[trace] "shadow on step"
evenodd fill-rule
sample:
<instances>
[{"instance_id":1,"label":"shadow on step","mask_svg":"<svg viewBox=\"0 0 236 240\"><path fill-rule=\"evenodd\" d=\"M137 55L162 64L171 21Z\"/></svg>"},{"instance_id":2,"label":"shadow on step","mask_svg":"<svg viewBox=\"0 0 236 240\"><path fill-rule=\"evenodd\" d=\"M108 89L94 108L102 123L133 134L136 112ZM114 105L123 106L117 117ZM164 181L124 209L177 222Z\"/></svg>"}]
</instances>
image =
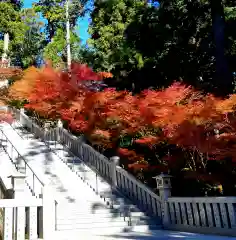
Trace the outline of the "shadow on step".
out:
<instances>
[{"instance_id":1,"label":"shadow on step","mask_svg":"<svg viewBox=\"0 0 236 240\"><path fill-rule=\"evenodd\" d=\"M47 145L66 165L73 171L84 181L90 180L91 172L93 175L94 171L87 166L78 156L76 156L65 147L60 144L56 142L51 141L47 141ZM99 179L100 181L102 180L100 179ZM105 181L106 180L102 181L105 182Z\"/></svg>"},{"instance_id":2,"label":"shadow on step","mask_svg":"<svg viewBox=\"0 0 236 240\"><path fill-rule=\"evenodd\" d=\"M9 124L17 133L22 139L26 139L33 138L33 135L32 134L27 127L24 127L20 125L13 124Z\"/></svg>"},{"instance_id":3,"label":"shadow on step","mask_svg":"<svg viewBox=\"0 0 236 240\"><path fill-rule=\"evenodd\" d=\"M148 231L156 230L161 228L160 221L160 219L152 217L147 216L146 214L142 212L126 198L121 195L120 193L115 190L111 190L110 192L104 192L103 195L105 201L108 208L113 219L119 218L123 219L123 221L127 223L127 227L123 227L123 232L129 232L136 231L136 227L143 227ZM92 213L93 213L100 210L105 207L99 204L93 204L92 207Z\"/></svg>"},{"instance_id":4,"label":"shadow on step","mask_svg":"<svg viewBox=\"0 0 236 240\"><path fill-rule=\"evenodd\" d=\"M97 212L99 209L106 208L111 212L112 219L120 221L121 220L126 223L124 227L124 232L128 230L132 231L133 227L142 226L148 229L153 230L159 229L160 225L160 220L148 217L129 201L127 198L116 191L112 190L109 183L108 183L79 159L69 152L66 148L60 149L61 148L60 144L56 144L55 142L47 141L45 146L42 141L41 143L32 139L30 142L31 146L25 154L35 167L40 166L44 172L44 174L48 175L50 179L50 182L55 183L55 188L64 195L68 202L72 203L76 201L75 200L63 184L60 177L56 174L52 164L55 159L55 156L59 157L55 152L62 154L61 158L69 167L75 171L78 176L80 176L81 180L87 184L101 199L101 203L93 201L91 203L91 211ZM39 165L34 162L39 161L40 163ZM38 153L40 156L37 157Z\"/></svg>"},{"instance_id":5,"label":"shadow on step","mask_svg":"<svg viewBox=\"0 0 236 240\"><path fill-rule=\"evenodd\" d=\"M65 186L63 184L59 177L55 174L50 172L51 171L48 171L44 173L50 176L50 180L51 184L55 185L56 190L60 192L61 193L62 193L66 194L65 198L68 202L69 203L73 203L77 200L76 199L69 195L69 193Z\"/></svg>"},{"instance_id":6,"label":"shadow on step","mask_svg":"<svg viewBox=\"0 0 236 240\"><path fill-rule=\"evenodd\" d=\"M36 175L41 176L45 175L48 179L49 177L50 182L54 184L57 191L62 193L65 195L65 199L70 203L73 203L75 200L71 195L68 190L63 184L63 183L60 178L57 174L54 167L53 163L56 161L58 157L48 148L47 148L43 142L35 141L33 138L32 141L29 141L27 147L23 153L21 150L21 155L17 154L17 152L12 153L11 149L9 149L13 162L18 167L19 167L21 172L25 174L26 174L27 177L31 177L32 173L24 163L25 160L30 167L33 171L34 171ZM1 144L7 145L3 143L5 140L1 140ZM18 147L20 151L20 146L20 144ZM36 173L40 173L39 175ZM41 181L44 179L40 179Z\"/></svg>"},{"instance_id":7,"label":"shadow on step","mask_svg":"<svg viewBox=\"0 0 236 240\"><path fill-rule=\"evenodd\" d=\"M108 209L107 207L108 206L101 203L95 203L93 204L92 204L91 208L91 212L92 214L96 214L100 210ZM111 213L111 217L113 218L117 218L120 217L120 213L119 209L109 209L109 211Z\"/></svg>"},{"instance_id":8,"label":"shadow on step","mask_svg":"<svg viewBox=\"0 0 236 240\"><path fill-rule=\"evenodd\" d=\"M156 230L149 234L135 233L121 234L109 235L100 235L100 237L104 237L104 239L109 240L109 239L113 240L118 239L116 240L123 239L130 240L134 239L139 240L152 240L156 239L165 240L177 240L181 239L194 240L220 240L233 239L231 238L226 238L228 237L223 238L219 236L212 236L197 234L193 233L179 232L170 231L160 230Z\"/></svg>"}]
</instances>

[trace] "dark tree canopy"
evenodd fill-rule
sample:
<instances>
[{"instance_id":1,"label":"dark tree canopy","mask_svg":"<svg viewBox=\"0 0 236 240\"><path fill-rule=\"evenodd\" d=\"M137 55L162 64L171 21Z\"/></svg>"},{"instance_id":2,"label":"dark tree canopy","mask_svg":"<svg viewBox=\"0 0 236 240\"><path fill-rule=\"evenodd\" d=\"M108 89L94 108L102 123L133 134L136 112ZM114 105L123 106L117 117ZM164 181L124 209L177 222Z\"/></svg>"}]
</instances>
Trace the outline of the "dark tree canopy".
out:
<instances>
[{"instance_id":1,"label":"dark tree canopy","mask_svg":"<svg viewBox=\"0 0 236 240\"><path fill-rule=\"evenodd\" d=\"M92 22L90 26L91 39L89 42L93 49L93 67L99 70L111 71L115 77L115 84L120 87L131 88L138 90L149 87L162 87L168 85L175 80L182 80L199 88L224 95L233 90L232 83L233 83L232 72L235 72L236 65L234 63L236 54L235 49L236 38L235 33L236 15L236 2L231 0L225 1L217 0L213 1L207 0L202 0L190 1L182 0L158 1L147 1L117 0L107 1L95 0L92 15ZM89 60L91 54L87 54ZM217 19L222 19L222 21L217 21Z\"/></svg>"}]
</instances>

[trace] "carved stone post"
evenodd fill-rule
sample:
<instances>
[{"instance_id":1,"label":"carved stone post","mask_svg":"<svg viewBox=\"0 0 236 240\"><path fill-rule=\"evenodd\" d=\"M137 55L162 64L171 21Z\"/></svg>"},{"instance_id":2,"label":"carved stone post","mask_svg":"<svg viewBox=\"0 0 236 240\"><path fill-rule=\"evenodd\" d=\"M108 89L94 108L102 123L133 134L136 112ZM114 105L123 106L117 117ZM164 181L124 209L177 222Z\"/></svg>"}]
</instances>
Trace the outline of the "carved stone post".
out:
<instances>
[{"instance_id":1,"label":"carved stone post","mask_svg":"<svg viewBox=\"0 0 236 240\"><path fill-rule=\"evenodd\" d=\"M165 226L169 224L169 218L167 201L168 199L171 195L171 178L172 176L165 174L161 174L153 178L156 179L157 187L157 188L159 191L159 193L161 201L162 211L162 221L164 226Z\"/></svg>"},{"instance_id":2,"label":"carved stone post","mask_svg":"<svg viewBox=\"0 0 236 240\"><path fill-rule=\"evenodd\" d=\"M59 119L57 123L57 137L56 135L57 139L56 139L59 143L60 141L60 132L63 127L63 124L61 120Z\"/></svg>"},{"instance_id":3,"label":"carved stone post","mask_svg":"<svg viewBox=\"0 0 236 240\"><path fill-rule=\"evenodd\" d=\"M21 108L20 111L20 124L25 127L26 126L28 125L25 123L25 121L24 116L23 116L25 112L24 108Z\"/></svg>"},{"instance_id":4,"label":"carved stone post","mask_svg":"<svg viewBox=\"0 0 236 240\"><path fill-rule=\"evenodd\" d=\"M56 208L57 203L56 202L54 199L52 188L46 185L43 190L43 239L48 240L50 240L55 239L54 235L56 228L56 219L57 215Z\"/></svg>"},{"instance_id":5,"label":"carved stone post","mask_svg":"<svg viewBox=\"0 0 236 240\"><path fill-rule=\"evenodd\" d=\"M120 157L118 156L114 156L110 158L111 164L111 173L112 185L115 189L117 186L117 174L116 170L117 166L119 166L120 161Z\"/></svg>"},{"instance_id":6,"label":"carved stone post","mask_svg":"<svg viewBox=\"0 0 236 240\"><path fill-rule=\"evenodd\" d=\"M26 185L25 180L26 176L25 175L20 173L17 173L8 177L11 178L11 181L13 193L13 198L16 199L25 199L26 195ZM27 232L29 229L29 211L26 211L25 222ZM17 224L17 210L15 209L13 210L14 220L14 224Z\"/></svg>"},{"instance_id":7,"label":"carved stone post","mask_svg":"<svg viewBox=\"0 0 236 240\"><path fill-rule=\"evenodd\" d=\"M11 178L12 187L13 191L13 198L16 199L21 198L25 198L25 189L26 185L25 180L26 176L24 174L18 173L17 174L9 176L9 178Z\"/></svg>"}]
</instances>

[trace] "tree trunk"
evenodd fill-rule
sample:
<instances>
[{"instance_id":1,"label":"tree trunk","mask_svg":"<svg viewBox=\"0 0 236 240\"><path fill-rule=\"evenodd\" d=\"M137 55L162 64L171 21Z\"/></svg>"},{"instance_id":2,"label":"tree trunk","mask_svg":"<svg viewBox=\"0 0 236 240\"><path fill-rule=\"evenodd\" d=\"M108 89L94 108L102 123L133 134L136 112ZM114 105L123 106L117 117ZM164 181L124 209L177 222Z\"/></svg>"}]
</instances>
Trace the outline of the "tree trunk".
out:
<instances>
[{"instance_id":1,"label":"tree trunk","mask_svg":"<svg viewBox=\"0 0 236 240\"><path fill-rule=\"evenodd\" d=\"M218 89L218 91L217 91L219 95L226 95L232 91L232 74L229 70L227 60L225 54L225 30L224 9L222 4L222 0L211 0L212 26L213 24L213 33L215 45L216 70L216 75L215 80L216 78Z\"/></svg>"}]
</instances>

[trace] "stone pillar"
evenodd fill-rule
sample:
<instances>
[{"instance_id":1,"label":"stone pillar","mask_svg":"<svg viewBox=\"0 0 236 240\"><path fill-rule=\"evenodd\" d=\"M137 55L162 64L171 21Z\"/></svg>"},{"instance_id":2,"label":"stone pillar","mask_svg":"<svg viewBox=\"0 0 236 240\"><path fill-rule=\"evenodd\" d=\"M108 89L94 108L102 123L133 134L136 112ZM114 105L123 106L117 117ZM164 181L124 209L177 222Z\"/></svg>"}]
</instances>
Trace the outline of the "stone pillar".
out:
<instances>
[{"instance_id":1,"label":"stone pillar","mask_svg":"<svg viewBox=\"0 0 236 240\"><path fill-rule=\"evenodd\" d=\"M25 180L26 176L25 175L20 173L17 173L8 177L11 178L11 182L13 191L13 198L16 199L25 199L26 195L25 196L26 190L26 185ZM29 211L26 211L25 222L26 230L28 233L29 229ZM17 209L15 209L13 210L14 220L14 224L17 224Z\"/></svg>"},{"instance_id":2,"label":"stone pillar","mask_svg":"<svg viewBox=\"0 0 236 240\"><path fill-rule=\"evenodd\" d=\"M52 188L46 185L43 190L43 239L46 240L50 240L54 239L54 235L56 228L56 219L57 215L56 208L57 203L54 198L53 195L53 193Z\"/></svg>"},{"instance_id":3,"label":"stone pillar","mask_svg":"<svg viewBox=\"0 0 236 240\"><path fill-rule=\"evenodd\" d=\"M161 173L161 174L153 178L156 180L157 188L159 191L159 195L161 200L162 212L162 221L164 226L168 225L169 223L169 216L167 202L168 199L171 195L171 178L172 176L165 174Z\"/></svg>"},{"instance_id":4,"label":"stone pillar","mask_svg":"<svg viewBox=\"0 0 236 240\"><path fill-rule=\"evenodd\" d=\"M112 187L116 188L117 186L117 177L116 170L117 166L119 166L120 161L120 157L118 156L114 156L110 158L111 164L111 175L112 183Z\"/></svg>"},{"instance_id":5,"label":"stone pillar","mask_svg":"<svg viewBox=\"0 0 236 240\"><path fill-rule=\"evenodd\" d=\"M24 108L21 108L20 111L20 123L23 127L27 126L27 125L24 118L24 112L25 112Z\"/></svg>"},{"instance_id":6,"label":"stone pillar","mask_svg":"<svg viewBox=\"0 0 236 240\"><path fill-rule=\"evenodd\" d=\"M59 119L57 123L57 134L56 139L57 137L56 141L60 142L60 132L63 127L63 124L61 120Z\"/></svg>"},{"instance_id":7,"label":"stone pillar","mask_svg":"<svg viewBox=\"0 0 236 240\"><path fill-rule=\"evenodd\" d=\"M9 176L10 179L11 177L11 181L13 190L13 197L14 199L25 198L25 189L26 185L25 180L26 176L24 174L18 173L17 174Z\"/></svg>"},{"instance_id":8,"label":"stone pillar","mask_svg":"<svg viewBox=\"0 0 236 240\"><path fill-rule=\"evenodd\" d=\"M51 139L50 138L50 132L49 131L50 127L50 123L49 122L45 122L43 126L43 128L44 136L43 134L44 139L43 139L48 146L49 144Z\"/></svg>"}]
</instances>

